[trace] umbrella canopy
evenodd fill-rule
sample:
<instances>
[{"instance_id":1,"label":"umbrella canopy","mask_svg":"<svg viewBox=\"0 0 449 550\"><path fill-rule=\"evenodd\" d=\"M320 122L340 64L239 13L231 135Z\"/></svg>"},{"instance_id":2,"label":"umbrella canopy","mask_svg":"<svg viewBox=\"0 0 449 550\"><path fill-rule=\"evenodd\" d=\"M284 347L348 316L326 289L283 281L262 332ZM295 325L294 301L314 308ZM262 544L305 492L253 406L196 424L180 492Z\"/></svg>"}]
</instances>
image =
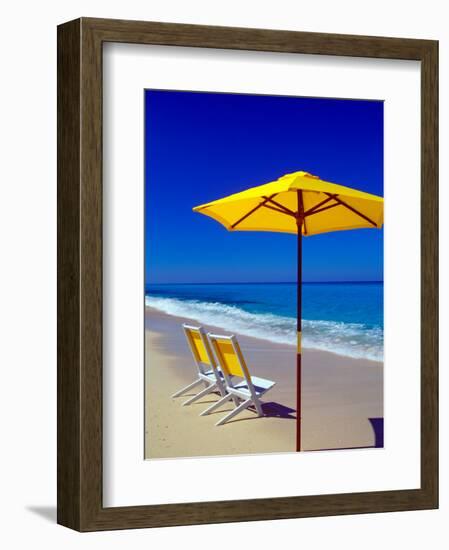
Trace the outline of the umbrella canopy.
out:
<instances>
[{"instance_id":1,"label":"umbrella canopy","mask_svg":"<svg viewBox=\"0 0 449 550\"><path fill-rule=\"evenodd\" d=\"M291 233L297 234L297 222L300 208L298 206L298 191L302 199L303 218L302 231L303 235L311 235L333 231L371 227L381 228L383 221L383 198L347 187L322 180L318 177L302 171L285 175L275 181L251 188L241 192L195 207L193 210L214 218L229 230L250 231L267 231Z\"/></svg>"},{"instance_id":2,"label":"umbrella canopy","mask_svg":"<svg viewBox=\"0 0 449 550\"><path fill-rule=\"evenodd\" d=\"M302 304L301 293L302 271L302 236L311 235L335 231L365 228L381 228L383 223L383 198L351 188L322 180L319 177L303 171L298 171L281 177L275 181L254 187L247 190L192 208L197 212L211 217L223 225L230 231L259 231L280 232L297 234L298 251L297 258L298 271L297 284L297 425L296 449L301 451L301 316Z\"/></svg>"}]
</instances>

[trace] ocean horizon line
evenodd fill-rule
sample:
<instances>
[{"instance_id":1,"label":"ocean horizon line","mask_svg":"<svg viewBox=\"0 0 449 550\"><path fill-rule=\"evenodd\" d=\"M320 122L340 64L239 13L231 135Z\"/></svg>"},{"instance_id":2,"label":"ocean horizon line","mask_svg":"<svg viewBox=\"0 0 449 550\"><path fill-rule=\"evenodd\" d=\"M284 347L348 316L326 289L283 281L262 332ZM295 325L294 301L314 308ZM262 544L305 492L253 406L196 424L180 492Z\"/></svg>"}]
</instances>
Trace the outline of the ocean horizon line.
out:
<instances>
[{"instance_id":1,"label":"ocean horizon line","mask_svg":"<svg viewBox=\"0 0 449 550\"><path fill-rule=\"evenodd\" d=\"M158 283L152 283L146 282L145 287L154 285L161 286L184 285L235 285L266 285L289 284L296 284L296 281L238 281L234 282L219 281L215 282L180 282ZM384 283L383 280L368 281L362 280L347 280L343 281L303 281L302 284L377 284Z\"/></svg>"}]
</instances>

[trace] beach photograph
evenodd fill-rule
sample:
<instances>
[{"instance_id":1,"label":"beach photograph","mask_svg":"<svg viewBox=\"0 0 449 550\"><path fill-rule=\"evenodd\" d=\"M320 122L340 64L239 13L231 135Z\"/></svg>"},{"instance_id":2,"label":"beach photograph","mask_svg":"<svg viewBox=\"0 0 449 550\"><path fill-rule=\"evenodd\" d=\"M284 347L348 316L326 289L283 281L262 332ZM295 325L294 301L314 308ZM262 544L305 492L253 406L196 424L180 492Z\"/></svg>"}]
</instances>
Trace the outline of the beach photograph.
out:
<instances>
[{"instance_id":1,"label":"beach photograph","mask_svg":"<svg viewBox=\"0 0 449 550\"><path fill-rule=\"evenodd\" d=\"M373 451L384 448L383 195L384 110L382 101L166 90L145 90L145 287L143 293L145 324L145 435L145 459L155 459L362 449Z\"/></svg>"}]
</instances>

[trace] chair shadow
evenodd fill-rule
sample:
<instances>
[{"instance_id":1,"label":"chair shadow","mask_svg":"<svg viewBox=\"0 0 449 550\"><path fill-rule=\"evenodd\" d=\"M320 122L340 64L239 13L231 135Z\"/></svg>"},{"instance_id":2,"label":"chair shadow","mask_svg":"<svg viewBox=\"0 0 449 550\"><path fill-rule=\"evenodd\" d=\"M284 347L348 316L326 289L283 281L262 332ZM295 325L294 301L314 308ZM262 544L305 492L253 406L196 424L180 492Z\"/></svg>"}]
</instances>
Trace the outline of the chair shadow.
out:
<instances>
[{"instance_id":1,"label":"chair shadow","mask_svg":"<svg viewBox=\"0 0 449 550\"><path fill-rule=\"evenodd\" d=\"M275 417L287 419L296 419L296 410L276 402L266 402L262 404L262 408L264 413L266 417Z\"/></svg>"},{"instance_id":2,"label":"chair shadow","mask_svg":"<svg viewBox=\"0 0 449 550\"><path fill-rule=\"evenodd\" d=\"M374 445L359 446L339 447L328 448L312 449L307 449L307 452L314 452L336 450L352 450L363 449L384 448L384 417L377 417L375 418L368 418L374 433Z\"/></svg>"},{"instance_id":3,"label":"chair shadow","mask_svg":"<svg viewBox=\"0 0 449 550\"><path fill-rule=\"evenodd\" d=\"M276 402L263 402L262 406L264 417L274 417L288 419L296 419L296 410L288 407ZM221 397L217 390L190 404L191 407L202 407L213 404ZM232 402L222 404L224 406L208 414L213 415L224 414L231 411L233 408ZM197 394L193 390L172 399L179 400L186 400ZM255 417L237 418L231 420L227 423L237 422L247 420L251 420L255 418L261 418L258 416ZM247 408L253 412L257 412L253 404ZM216 399L212 399L213 395Z\"/></svg>"},{"instance_id":4,"label":"chair shadow","mask_svg":"<svg viewBox=\"0 0 449 550\"><path fill-rule=\"evenodd\" d=\"M266 402L262 403L262 409L264 414L263 418L258 416L254 405L250 405L246 410L253 412L255 416L247 417L236 417L226 422L227 426L234 423L256 420L260 420L264 418L278 418L294 420L297 417L291 413L296 413L296 410L285 406L276 402ZM212 412L208 415L223 415L233 410L232 402L229 405Z\"/></svg>"},{"instance_id":5,"label":"chair shadow","mask_svg":"<svg viewBox=\"0 0 449 550\"><path fill-rule=\"evenodd\" d=\"M57 523L57 510L55 506L27 506L26 509L31 512L52 523Z\"/></svg>"},{"instance_id":6,"label":"chair shadow","mask_svg":"<svg viewBox=\"0 0 449 550\"><path fill-rule=\"evenodd\" d=\"M188 406L202 405L206 405L211 404L215 402L220 398L220 394L218 392L212 392L193 402ZM186 400L196 395L199 392L187 392L177 397L172 397L172 399L181 403ZM213 395L217 399L210 399Z\"/></svg>"}]
</instances>

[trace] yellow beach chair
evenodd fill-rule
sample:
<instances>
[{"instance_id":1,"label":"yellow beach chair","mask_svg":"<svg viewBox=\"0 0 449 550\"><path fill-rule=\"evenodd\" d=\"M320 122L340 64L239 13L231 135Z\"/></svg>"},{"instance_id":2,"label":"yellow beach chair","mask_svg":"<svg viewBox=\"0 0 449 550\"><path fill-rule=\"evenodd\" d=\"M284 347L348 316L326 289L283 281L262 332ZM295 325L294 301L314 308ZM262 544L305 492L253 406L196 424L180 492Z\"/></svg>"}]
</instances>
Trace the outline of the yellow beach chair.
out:
<instances>
[{"instance_id":1,"label":"yellow beach chair","mask_svg":"<svg viewBox=\"0 0 449 550\"><path fill-rule=\"evenodd\" d=\"M206 415L217 409L228 400L232 399L236 407L219 421L216 426L222 425L235 416L253 404L259 417L264 415L260 398L274 386L275 382L250 375L238 342L235 336L226 336L207 334L212 345L213 351L217 359L223 375L226 393L221 399L206 409L201 415Z\"/></svg>"},{"instance_id":2,"label":"yellow beach chair","mask_svg":"<svg viewBox=\"0 0 449 550\"><path fill-rule=\"evenodd\" d=\"M200 384L204 384L205 388L197 394L185 401L182 405L188 405L194 402L212 392L217 391L223 396L225 395L224 379L216 363L205 332L202 327L194 327L183 323L183 329L197 369L197 377L193 382L177 391L170 397L176 398Z\"/></svg>"}]
</instances>

